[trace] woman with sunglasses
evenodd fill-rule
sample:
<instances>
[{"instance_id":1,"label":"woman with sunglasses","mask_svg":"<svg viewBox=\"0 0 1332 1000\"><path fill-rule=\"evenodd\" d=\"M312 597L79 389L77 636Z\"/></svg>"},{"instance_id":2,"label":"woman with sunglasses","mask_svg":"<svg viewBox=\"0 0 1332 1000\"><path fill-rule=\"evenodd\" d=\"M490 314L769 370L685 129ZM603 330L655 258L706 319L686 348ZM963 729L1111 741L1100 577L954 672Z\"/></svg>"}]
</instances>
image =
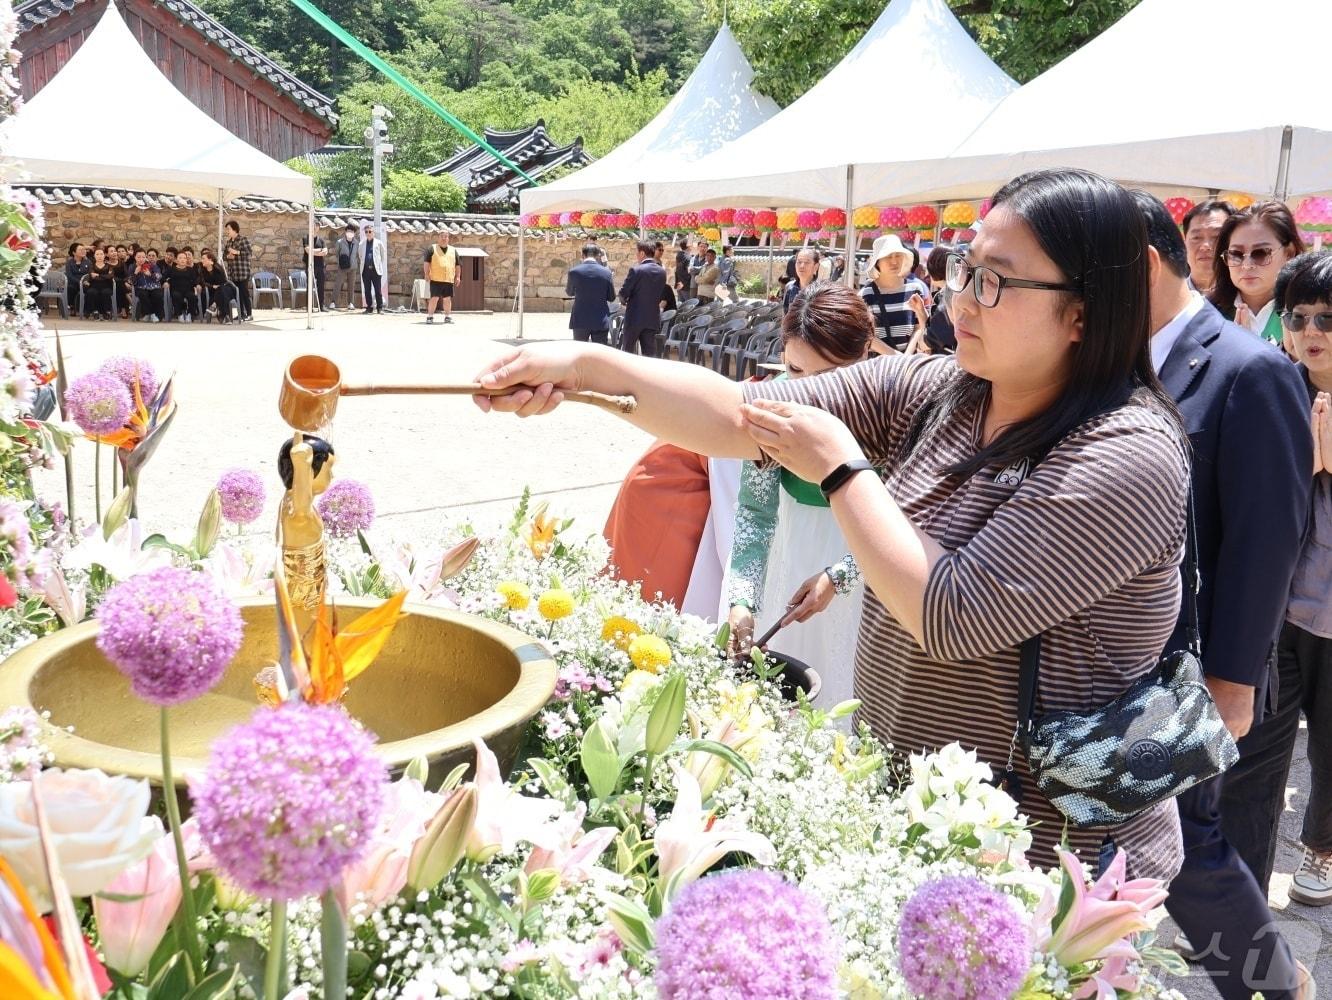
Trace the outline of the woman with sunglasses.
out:
<instances>
[{"instance_id":1,"label":"woman with sunglasses","mask_svg":"<svg viewBox=\"0 0 1332 1000\"><path fill-rule=\"evenodd\" d=\"M1225 220L1218 237L1214 287L1208 296L1212 304L1229 319L1279 346L1283 343L1282 325L1274 301L1277 276L1287 262L1304 251L1305 247L1289 209L1279 201L1258 202Z\"/></svg>"},{"instance_id":2,"label":"woman with sunglasses","mask_svg":"<svg viewBox=\"0 0 1332 1000\"><path fill-rule=\"evenodd\" d=\"M1308 532L1292 583L1285 624L1278 643L1278 703L1276 712L1263 723L1271 738L1281 770L1270 778L1279 789L1285 787L1302 711L1307 722L1310 784L1301 835L1304 857L1290 887L1289 898L1305 905L1324 906L1332 902L1332 250L1302 255L1283 267L1276 285L1276 298L1309 392L1314 443L1312 504Z\"/></svg>"},{"instance_id":3,"label":"woman with sunglasses","mask_svg":"<svg viewBox=\"0 0 1332 1000\"><path fill-rule=\"evenodd\" d=\"M1112 701L1153 668L1178 619L1188 471L1185 438L1174 406L1155 377L1149 353L1148 265L1144 221L1131 196L1116 184L1084 171L1060 170L1024 174L996 193L984 227L965 255L952 258L948 275L958 353L948 356L889 355L802 380L740 385L712 372L580 345L535 345L507 353L478 374L483 385L511 392L477 406L527 416L550 412L574 388L635 394L638 409L627 419L657 435L704 454L754 459L821 486L867 585L853 681L861 720L897 748L916 750L960 742L1001 772L1010 760L1023 811L1034 821L1032 864L1050 866L1062 836L1095 868L1122 847L1135 874L1169 880L1181 867L1182 845L1176 804L1166 800L1113 827L1075 827L1038 788L1021 753L1010 754L1016 730L1020 643L1042 635L1038 711L1091 711Z\"/></svg>"}]
</instances>

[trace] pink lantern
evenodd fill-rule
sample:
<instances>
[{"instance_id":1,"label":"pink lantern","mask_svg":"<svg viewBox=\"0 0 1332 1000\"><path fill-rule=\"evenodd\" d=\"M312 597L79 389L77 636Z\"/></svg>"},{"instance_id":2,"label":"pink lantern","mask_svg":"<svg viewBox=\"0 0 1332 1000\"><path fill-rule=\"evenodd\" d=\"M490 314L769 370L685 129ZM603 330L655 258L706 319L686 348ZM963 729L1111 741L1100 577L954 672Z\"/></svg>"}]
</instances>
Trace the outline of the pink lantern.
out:
<instances>
[{"instance_id":1,"label":"pink lantern","mask_svg":"<svg viewBox=\"0 0 1332 1000\"><path fill-rule=\"evenodd\" d=\"M813 210L802 210L796 214L796 226L801 230L807 232L811 230L817 230L820 226L820 212Z\"/></svg>"},{"instance_id":2,"label":"pink lantern","mask_svg":"<svg viewBox=\"0 0 1332 1000\"><path fill-rule=\"evenodd\" d=\"M631 229L635 229L639 228L639 217L634 213L626 213L620 214L620 228Z\"/></svg>"},{"instance_id":3,"label":"pink lantern","mask_svg":"<svg viewBox=\"0 0 1332 1000\"><path fill-rule=\"evenodd\" d=\"M677 212L666 213L665 220L666 228L674 230L681 228L682 214Z\"/></svg>"},{"instance_id":4,"label":"pink lantern","mask_svg":"<svg viewBox=\"0 0 1332 1000\"><path fill-rule=\"evenodd\" d=\"M565 212L560 215L559 219L561 226L571 226L578 225L579 213L571 212Z\"/></svg>"},{"instance_id":5,"label":"pink lantern","mask_svg":"<svg viewBox=\"0 0 1332 1000\"><path fill-rule=\"evenodd\" d=\"M1295 218L1298 224L1305 230L1316 233L1332 230L1332 199L1324 197L1309 197L1300 202L1295 211Z\"/></svg>"},{"instance_id":6,"label":"pink lantern","mask_svg":"<svg viewBox=\"0 0 1332 1000\"><path fill-rule=\"evenodd\" d=\"M680 214L680 228L690 230L698 228L699 222L699 218L697 213L692 211L687 211Z\"/></svg>"},{"instance_id":7,"label":"pink lantern","mask_svg":"<svg viewBox=\"0 0 1332 1000\"><path fill-rule=\"evenodd\" d=\"M978 214L980 219L983 220L988 214L992 207L992 200L987 198L982 201Z\"/></svg>"},{"instance_id":8,"label":"pink lantern","mask_svg":"<svg viewBox=\"0 0 1332 1000\"><path fill-rule=\"evenodd\" d=\"M843 230L846 226L847 222L847 216L843 209L835 208L831 208L823 211L821 215L821 223L824 230L833 231Z\"/></svg>"},{"instance_id":9,"label":"pink lantern","mask_svg":"<svg viewBox=\"0 0 1332 1000\"><path fill-rule=\"evenodd\" d=\"M915 231L923 232L933 228L938 221L938 211L932 206L925 203L911 207L907 212L907 227Z\"/></svg>"},{"instance_id":10,"label":"pink lantern","mask_svg":"<svg viewBox=\"0 0 1332 1000\"><path fill-rule=\"evenodd\" d=\"M655 230L663 228L665 224L665 217L663 213L649 213L644 216L643 222L646 228Z\"/></svg>"},{"instance_id":11,"label":"pink lantern","mask_svg":"<svg viewBox=\"0 0 1332 1000\"><path fill-rule=\"evenodd\" d=\"M531 228L535 227L537 219L537 215L534 213L524 213L520 218L520 225L526 228Z\"/></svg>"},{"instance_id":12,"label":"pink lantern","mask_svg":"<svg viewBox=\"0 0 1332 1000\"><path fill-rule=\"evenodd\" d=\"M753 214L752 220L756 229L762 232L770 232L778 228L778 218L777 213L771 210L759 210ZM740 213L738 211L737 216L737 222L744 222L739 218Z\"/></svg>"},{"instance_id":13,"label":"pink lantern","mask_svg":"<svg viewBox=\"0 0 1332 1000\"><path fill-rule=\"evenodd\" d=\"M716 222L722 226L730 226L736 223L736 210L728 207L718 209L716 215Z\"/></svg>"},{"instance_id":14,"label":"pink lantern","mask_svg":"<svg viewBox=\"0 0 1332 1000\"><path fill-rule=\"evenodd\" d=\"M915 234L909 229L899 229L896 234L903 243L909 243L913 242Z\"/></svg>"},{"instance_id":15,"label":"pink lantern","mask_svg":"<svg viewBox=\"0 0 1332 1000\"><path fill-rule=\"evenodd\" d=\"M740 230L740 236L743 238L757 238L759 234L758 230L754 228L747 228Z\"/></svg>"},{"instance_id":16,"label":"pink lantern","mask_svg":"<svg viewBox=\"0 0 1332 1000\"><path fill-rule=\"evenodd\" d=\"M711 226L717 224L718 220L718 212L714 209L706 208L701 210L698 214L700 224L704 226Z\"/></svg>"},{"instance_id":17,"label":"pink lantern","mask_svg":"<svg viewBox=\"0 0 1332 1000\"><path fill-rule=\"evenodd\" d=\"M1165 200L1164 205L1167 210L1170 214L1176 225L1181 225L1186 214L1195 206L1191 199L1184 197L1176 197Z\"/></svg>"},{"instance_id":18,"label":"pink lantern","mask_svg":"<svg viewBox=\"0 0 1332 1000\"><path fill-rule=\"evenodd\" d=\"M954 239L956 243L971 243L976 237L976 231L970 227L956 232Z\"/></svg>"},{"instance_id":19,"label":"pink lantern","mask_svg":"<svg viewBox=\"0 0 1332 1000\"><path fill-rule=\"evenodd\" d=\"M896 206L890 206L882 209L879 216L879 225L886 230L897 230L904 229L908 223L906 210Z\"/></svg>"},{"instance_id":20,"label":"pink lantern","mask_svg":"<svg viewBox=\"0 0 1332 1000\"><path fill-rule=\"evenodd\" d=\"M943 241L948 242L953 240L956 230L952 228L942 228L940 235L940 239Z\"/></svg>"},{"instance_id":21,"label":"pink lantern","mask_svg":"<svg viewBox=\"0 0 1332 1000\"><path fill-rule=\"evenodd\" d=\"M751 226L755 225L756 219L756 214L753 210L745 208L735 209L734 220L734 224L738 226Z\"/></svg>"}]
</instances>

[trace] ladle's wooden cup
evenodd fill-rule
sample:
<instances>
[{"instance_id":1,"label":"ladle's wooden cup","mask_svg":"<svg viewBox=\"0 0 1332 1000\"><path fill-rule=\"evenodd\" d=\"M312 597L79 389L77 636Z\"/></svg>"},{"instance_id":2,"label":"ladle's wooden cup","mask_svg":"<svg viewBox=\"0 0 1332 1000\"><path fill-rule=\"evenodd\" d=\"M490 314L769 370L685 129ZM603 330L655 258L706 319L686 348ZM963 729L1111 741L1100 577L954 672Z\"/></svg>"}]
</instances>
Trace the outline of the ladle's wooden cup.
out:
<instances>
[{"instance_id":1,"label":"ladle's wooden cup","mask_svg":"<svg viewBox=\"0 0 1332 1000\"><path fill-rule=\"evenodd\" d=\"M304 355L293 360L286 371L279 399L279 411L286 423L294 429L309 433L317 431L331 423L340 396L406 394L479 395L499 396L511 394L515 388L489 389L475 383L457 384L384 384L342 385L340 369L333 361L318 355ZM638 403L634 396L614 396L596 392L563 390L565 400L594 405L612 412L626 414L634 412Z\"/></svg>"}]
</instances>

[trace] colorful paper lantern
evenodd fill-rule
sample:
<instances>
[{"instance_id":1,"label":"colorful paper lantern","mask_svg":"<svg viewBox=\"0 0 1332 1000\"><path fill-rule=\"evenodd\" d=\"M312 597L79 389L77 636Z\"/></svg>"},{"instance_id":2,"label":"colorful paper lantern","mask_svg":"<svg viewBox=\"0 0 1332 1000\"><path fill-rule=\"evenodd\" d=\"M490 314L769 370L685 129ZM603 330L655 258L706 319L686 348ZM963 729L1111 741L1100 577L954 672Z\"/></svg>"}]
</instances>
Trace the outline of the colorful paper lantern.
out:
<instances>
[{"instance_id":1,"label":"colorful paper lantern","mask_svg":"<svg viewBox=\"0 0 1332 1000\"><path fill-rule=\"evenodd\" d=\"M879 216L879 225L886 230L900 230L907 226L907 215L905 210L896 206L890 206L882 209Z\"/></svg>"},{"instance_id":2,"label":"colorful paper lantern","mask_svg":"<svg viewBox=\"0 0 1332 1000\"><path fill-rule=\"evenodd\" d=\"M538 220L538 228L547 229L558 227L559 215L547 214L541 214Z\"/></svg>"},{"instance_id":3,"label":"colorful paper lantern","mask_svg":"<svg viewBox=\"0 0 1332 1000\"><path fill-rule=\"evenodd\" d=\"M646 228L656 230L664 228L666 224L665 219L665 213L649 213L644 216L644 224Z\"/></svg>"},{"instance_id":4,"label":"colorful paper lantern","mask_svg":"<svg viewBox=\"0 0 1332 1000\"><path fill-rule=\"evenodd\" d=\"M846 212L842 209L836 208L831 208L823 211L821 215L821 224L823 229L827 231L837 231L845 229L847 222Z\"/></svg>"},{"instance_id":5,"label":"colorful paper lantern","mask_svg":"<svg viewBox=\"0 0 1332 1000\"><path fill-rule=\"evenodd\" d=\"M565 212L560 214L559 221L561 226L570 226L578 224L579 213L573 212Z\"/></svg>"},{"instance_id":6,"label":"colorful paper lantern","mask_svg":"<svg viewBox=\"0 0 1332 1000\"><path fill-rule=\"evenodd\" d=\"M756 223L756 213L751 209L741 208L735 210L734 220L734 224L740 226L754 226Z\"/></svg>"},{"instance_id":7,"label":"colorful paper lantern","mask_svg":"<svg viewBox=\"0 0 1332 1000\"><path fill-rule=\"evenodd\" d=\"M1165 200L1164 205L1167 210L1170 214L1176 225L1181 225L1186 214L1194 207L1194 203L1191 199L1184 197L1173 197Z\"/></svg>"},{"instance_id":8,"label":"colorful paper lantern","mask_svg":"<svg viewBox=\"0 0 1332 1000\"><path fill-rule=\"evenodd\" d=\"M717 210L717 223L723 226L730 226L736 223L736 209L732 208L722 208Z\"/></svg>"},{"instance_id":9,"label":"colorful paper lantern","mask_svg":"<svg viewBox=\"0 0 1332 1000\"><path fill-rule=\"evenodd\" d=\"M932 205L920 204L907 209L907 227L914 231L923 232L932 228L938 221L938 212Z\"/></svg>"},{"instance_id":10,"label":"colorful paper lantern","mask_svg":"<svg viewBox=\"0 0 1332 1000\"><path fill-rule=\"evenodd\" d=\"M757 238L759 234L758 230L754 228L747 228L740 230L740 236L743 238Z\"/></svg>"},{"instance_id":11,"label":"colorful paper lantern","mask_svg":"<svg viewBox=\"0 0 1332 1000\"><path fill-rule=\"evenodd\" d=\"M697 229L699 225L699 218L697 213L692 211L687 211L680 214L680 228L690 230Z\"/></svg>"},{"instance_id":12,"label":"colorful paper lantern","mask_svg":"<svg viewBox=\"0 0 1332 1000\"><path fill-rule=\"evenodd\" d=\"M771 210L759 210L754 213L753 220L755 228L762 232L771 232L778 228L778 217L776 212ZM737 213L737 221L741 221Z\"/></svg>"},{"instance_id":13,"label":"colorful paper lantern","mask_svg":"<svg viewBox=\"0 0 1332 1000\"><path fill-rule=\"evenodd\" d=\"M967 228L958 231L954 237L954 241L959 244L972 242L977 236L976 230L971 228Z\"/></svg>"},{"instance_id":14,"label":"colorful paper lantern","mask_svg":"<svg viewBox=\"0 0 1332 1000\"><path fill-rule=\"evenodd\" d=\"M913 242L915 234L909 229L899 229L896 234L904 244Z\"/></svg>"},{"instance_id":15,"label":"colorful paper lantern","mask_svg":"<svg viewBox=\"0 0 1332 1000\"><path fill-rule=\"evenodd\" d=\"M708 226L715 225L718 221L716 209L706 208L699 211L698 215L700 224L704 226Z\"/></svg>"},{"instance_id":16,"label":"colorful paper lantern","mask_svg":"<svg viewBox=\"0 0 1332 1000\"><path fill-rule=\"evenodd\" d=\"M1296 208L1295 215L1296 221L1305 231L1315 233L1332 231L1332 199L1324 197L1310 197L1302 200Z\"/></svg>"},{"instance_id":17,"label":"colorful paper lantern","mask_svg":"<svg viewBox=\"0 0 1332 1000\"><path fill-rule=\"evenodd\" d=\"M625 212L620 214L618 221L618 227L624 229L635 229L639 228L639 217L634 213Z\"/></svg>"},{"instance_id":18,"label":"colorful paper lantern","mask_svg":"<svg viewBox=\"0 0 1332 1000\"><path fill-rule=\"evenodd\" d=\"M855 227L859 230L868 230L879 226L880 212L878 207L872 206L862 206L853 212L852 220Z\"/></svg>"},{"instance_id":19,"label":"colorful paper lantern","mask_svg":"<svg viewBox=\"0 0 1332 1000\"><path fill-rule=\"evenodd\" d=\"M808 209L799 211L796 217L796 226L801 230L807 232L813 230L817 230L820 226L820 212Z\"/></svg>"},{"instance_id":20,"label":"colorful paper lantern","mask_svg":"<svg viewBox=\"0 0 1332 1000\"><path fill-rule=\"evenodd\" d=\"M990 198L982 200L979 211L979 218L983 221L988 214L992 207L992 202Z\"/></svg>"},{"instance_id":21,"label":"colorful paper lantern","mask_svg":"<svg viewBox=\"0 0 1332 1000\"><path fill-rule=\"evenodd\" d=\"M947 242L951 242L953 239L956 232L955 228L943 228L940 233L940 240Z\"/></svg>"},{"instance_id":22,"label":"colorful paper lantern","mask_svg":"<svg viewBox=\"0 0 1332 1000\"><path fill-rule=\"evenodd\" d=\"M944 207L941 219L944 225L954 228L962 228L970 225L976 221L976 209L970 202L959 201L950 203Z\"/></svg>"},{"instance_id":23,"label":"colorful paper lantern","mask_svg":"<svg viewBox=\"0 0 1332 1000\"><path fill-rule=\"evenodd\" d=\"M784 231L793 232L800 228L798 224L798 213L794 210L784 210L778 211L776 215L776 227Z\"/></svg>"},{"instance_id":24,"label":"colorful paper lantern","mask_svg":"<svg viewBox=\"0 0 1332 1000\"><path fill-rule=\"evenodd\" d=\"M1251 195L1239 192L1224 192L1218 195L1218 200L1224 201L1228 203L1237 210L1241 210L1249 207L1255 202L1255 198Z\"/></svg>"},{"instance_id":25,"label":"colorful paper lantern","mask_svg":"<svg viewBox=\"0 0 1332 1000\"><path fill-rule=\"evenodd\" d=\"M710 242L720 242L722 237L719 229L715 227L711 227L702 229L702 235L704 239Z\"/></svg>"},{"instance_id":26,"label":"colorful paper lantern","mask_svg":"<svg viewBox=\"0 0 1332 1000\"><path fill-rule=\"evenodd\" d=\"M674 230L681 228L681 213L677 212L666 213L665 220L665 227Z\"/></svg>"},{"instance_id":27,"label":"colorful paper lantern","mask_svg":"<svg viewBox=\"0 0 1332 1000\"><path fill-rule=\"evenodd\" d=\"M520 225L526 228L532 228L536 226L537 222L537 215L534 213L525 213L520 216Z\"/></svg>"},{"instance_id":28,"label":"colorful paper lantern","mask_svg":"<svg viewBox=\"0 0 1332 1000\"><path fill-rule=\"evenodd\" d=\"M799 229L792 231L791 236L793 242L800 243L804 243L807 238L807 233Z\"/></svg>"}]
</instances>

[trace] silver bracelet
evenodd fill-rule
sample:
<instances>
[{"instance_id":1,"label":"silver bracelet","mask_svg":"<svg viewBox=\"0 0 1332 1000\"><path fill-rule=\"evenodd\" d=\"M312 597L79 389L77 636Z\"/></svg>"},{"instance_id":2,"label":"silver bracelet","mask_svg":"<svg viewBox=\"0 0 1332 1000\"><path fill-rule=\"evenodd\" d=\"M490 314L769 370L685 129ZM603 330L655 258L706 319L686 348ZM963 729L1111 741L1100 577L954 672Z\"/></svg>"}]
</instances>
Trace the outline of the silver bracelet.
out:
<instances>
[{"instance_id":1,"label":"silver bracelet","mask_svg":"<svg viewBox=\"0 0 1332 1000\"><path fill-rule=\"evenodd\" d=\"M832 582L836 594L843 595L850 593L861 579L861 572L852 555L848 554L841 560L828 567L824 571Z\"/></svg>"}]
</instances>

